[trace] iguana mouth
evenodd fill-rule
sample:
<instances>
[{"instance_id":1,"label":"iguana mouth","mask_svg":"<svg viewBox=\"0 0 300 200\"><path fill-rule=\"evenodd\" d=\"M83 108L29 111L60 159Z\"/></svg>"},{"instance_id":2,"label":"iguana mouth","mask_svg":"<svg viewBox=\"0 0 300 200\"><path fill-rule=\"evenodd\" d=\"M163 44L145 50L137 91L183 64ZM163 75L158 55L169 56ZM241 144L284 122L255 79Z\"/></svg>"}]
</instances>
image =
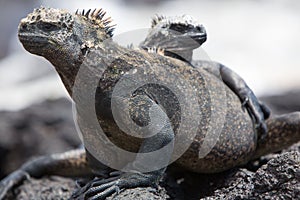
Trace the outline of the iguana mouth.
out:
<instances>
[{"instance_id":1,"label":"iguana mouth","mask_svg":"<svg viewBox=\"0 0 300 200\"><path fill-rule=\"evenodd\" d=\"M207 34L205 33L193 33L195 34L191 34L190 37L195 40L201 42L201 44L204 43L207 39Z\"/></svg>"},{"instance_id":2,"label":"iguana mouth","mask_svg":"<svg viewBox=\"0 0 300 200\"><path fill-rule=\"evenodd\" d=\"M48 38L41 36L32 35L28 34L24 34L20 33L22 34L18 34L19 39L22 43L24 46L31 47L43 47L49 44L49 42Z\"/></svg>"}]
</instances>

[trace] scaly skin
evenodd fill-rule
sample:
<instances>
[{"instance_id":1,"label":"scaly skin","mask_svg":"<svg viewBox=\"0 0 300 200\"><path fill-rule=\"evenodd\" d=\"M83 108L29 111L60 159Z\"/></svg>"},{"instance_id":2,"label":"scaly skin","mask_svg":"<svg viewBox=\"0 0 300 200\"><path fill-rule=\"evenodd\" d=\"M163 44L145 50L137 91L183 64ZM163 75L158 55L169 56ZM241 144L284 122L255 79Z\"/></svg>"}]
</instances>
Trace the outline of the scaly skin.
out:
<instances>
[{"instance_id":1,"label":"scaly skin","mask_svg":"<svg viewBox=\"0 0 300 200\"><path fill-rule=\"evenodd\" d=\"M180 118L182 113L177 99L170 90L159 85L149 84L139 88L127 99L131 120L141 127L150 123L150 108L155 107L158 111L154 113L165 113L169 118L154 136L144 139L140 139L123 133L112 117L112 111L110 105L112 92L115 88L117 82L126 75L142 72L148 76L155 75L158 80L169 86L179 82L178 77L183 77L192 87L185 88L185 92L195 94L198 105L188 105L191 110L187 115L187 119L198 124L197 133L188 149L176 162L184 168L201 173L213 173L223 171L245 163L253 158L273 151L272 147L273 143L276 151L280 148L278 142L259 143L249 115L242 110L240 100L220 79L203 69L194 67L189 64L176 59L161 56L141 50L133 50L122 47L110 40L111 36L111 29L107 24L102 11L88 12L88 15L78 14L72 14L64 10L39 8L21 21L19 28L19 38L25 49L30 52L44 57L51 62L60 76L67 90L77 105L85 101L84 96L74 97L71 91L80 67L84 66L88 71L85 82L81 82L82 88L81 92L92 93L86 90L92 77L102 72L95 95L97 116L98 121L110 140L121 148L135 152L151 152L160 148L171 142L178 133L179 126L183 126L183 130L187 130L187 135L183 139L190 137L190 127L181 124ZM25 179L26 175L37 177L54 174L70 176L95 175L107 175L112 170L105 167L93 158L89 151L78 150L73 152L47 157L43 157L26 164L18 170L1 181L0 186L0 198L4 196L8 190ZM73 195L74 198L103 199L113 193L126 188L155 185L159 180L165 169L164 167L158 170L146 173L131 172L121 173L114 172L113 177L106 179L101 178L93 180ZM300 136L299 125L300 119L299 112L275 118L266 121L270 130L267 137L275 141L284 135L284 148L298 141ZM208 132L217 129L224 118L217 140L211 151L199 158L200 149ZM93 128L85 126L82 130L85 145L88 140L93 140ZM89 111L79 107L78 112L79 122L88 123ZM106 149L99 148L99 152L113 160L118 160L118 155L105 155ZM117 113L122 117L126 113L120 109ZM181 140L175 140L176 145L181 145ZM169 160L171 155L167 154L163 157ZM143 81L141 77L137 77L136 82ZM124 125L128 123L124 117ZM171 153L175 152L181 149L175 149ZM221 95L222 91L226 98ZM196 117L200 115L200 120Z\"/></svg>"},{"instance_id":2,"label":"scaly skin","mask_svg":"<svg viewBox=\"0 0 300 200\"><path fill-rule=\"evenodd\" d=\"M207 34L204 26L200 24L195 20L191 17L187 15L180 16L168 17L156 15L152 21L151 28L148 34L145 39L140 45L141 48L151 51L156 50L162 50L162 54L168 56L192 63L193 50L201 46L207 39Z\"/></svg>"},{"instance_id":3,"label":"scaly skin","mask_svg":"<svg viewBox=\"0 0 300 200\"><path fill-rule=\"evenodd\" d=\"M159 53L158 54L175 58L185 61L196 67L200 67L220 78L240 99L243 107L246 108L254 123L260 138L264 138L267 133L267 128L265 121L270 115L270 111L264 104L260 103L253 92L242 78L236 73L222 64L213 62L198 60L192 60L193 50L201 46L207 39L207 34L204 27L190 16L187 15L167 17L158 15L153 18L151 28L145 40L139 46L149 52Z\"/></svg>"}]
</instances>

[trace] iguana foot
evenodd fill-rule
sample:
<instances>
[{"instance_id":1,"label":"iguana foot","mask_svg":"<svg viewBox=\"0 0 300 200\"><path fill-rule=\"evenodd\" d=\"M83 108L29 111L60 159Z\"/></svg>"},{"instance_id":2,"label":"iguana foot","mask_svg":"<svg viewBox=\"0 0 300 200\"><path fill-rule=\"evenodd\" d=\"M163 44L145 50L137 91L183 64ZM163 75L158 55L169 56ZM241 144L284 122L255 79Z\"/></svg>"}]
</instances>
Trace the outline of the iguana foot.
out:
<instances>
[{"instance_id":1,"label":"iguana foot","mask_svg":"<svg viewBox=\"0 0 300 200\"><path fill-rule=\"evenodd\" d=\"M23 181L30 178L29 174L22 170L17 170L2 180L1 179L0 186L0 200L2 200L6 195L14 186L18 185Z\"/></svg>"},{"instance_id":2,"label":"iguana foot","mask_svg":"<svg viewBox=\"0 0 300 200\"><path fill-rule=\"evenodd\" d=\"M115 173L116 176L111 177L106 179L100 178L96 178L88 183L88 184L81 188L72 195L71 199L76 199L80 200L84 199L93 200L99 200L104 199L114 193L118 194L121 190L129 188L141 187L154 186L158 181L160 177L157 173L144 173L146 174L138 173Z\"/></svg>"}]
</instances>

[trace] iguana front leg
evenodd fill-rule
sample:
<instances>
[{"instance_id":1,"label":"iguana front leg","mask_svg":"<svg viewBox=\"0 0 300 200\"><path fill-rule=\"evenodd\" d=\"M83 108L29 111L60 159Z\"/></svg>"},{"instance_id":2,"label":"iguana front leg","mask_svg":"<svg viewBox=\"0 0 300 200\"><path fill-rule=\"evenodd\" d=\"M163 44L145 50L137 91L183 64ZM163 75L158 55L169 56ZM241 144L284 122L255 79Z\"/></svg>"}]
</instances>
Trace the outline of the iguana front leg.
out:
<instances>
[{"instance_id":1,"label":"iguana front leg","mask_svg":"<svg viewBox=\"0 0 300 200\"><path fill-rule=\"evenodd\" d=\"M267 106L261 103L257 98L253 92L242 78L236 73L232 70L222 64L203 61L193 61L193 66L202 68L220 78L239 98L242 104L243 108L246 108L254 123L256 128L261 135L261 138L263 138L267 132L267 127L265 121L270 115L270 111Z\"/></svg>"},{"instance_id":2,"label":"iguana front leg","mask_svg":"<svg viewBox=\"0 0 300 200\"><path fill-rule=\"evenodd\" d=\"M91 200L100 199L104 199L114 193L117 193L121 190L128 188L145 187L150 186L155 187L162 176L170 160L173 150L173 144L174 134L172 126L165 113L156 102L147 95L137 95L131 99L133 103L131 111L131 119L138 125L142 127L150 124L150 112L154 110L157 116L165 115L166 121L162 120L162 124L153 124L155 127L159 126L162 128L156 133L152 133L153 129L149 128L146 134L145 138L142 143L138 153L134 161L125 165L125 169L130 171L124 172L118 171L111 173L111 177L107 179L97 178L93 180L74 194L71 198L78 199L87 199ZM161 153L160 156L154 155L149 157L142 154L145 153L150 153L159 150L169 144L172 144ZM155 171L151 168L157 168ZM145 135L145 131L141 134ZM149 167L149 162L150 164L152 167Z\"/></svg>"},{"instance_id":3,"label":"iguana front leg","mask_svg":"<svg viewBox=\"0 0 300 200\"><path fill-rule=\"evenodd\" d=\"M26 163L19 169L15 171L9 175L0 182L0 199L3 199L9 190L13 188L14 186L18 185L27 178L32 177L38 178L44 175L59 175L69 177L79 177L88 176L92 175L92 171L90 169L86 159L85 149L78 149L76 150L72 150L64 153L54 154L47 156L42 156L34 159Z\"/></svg>"}]
</instances>

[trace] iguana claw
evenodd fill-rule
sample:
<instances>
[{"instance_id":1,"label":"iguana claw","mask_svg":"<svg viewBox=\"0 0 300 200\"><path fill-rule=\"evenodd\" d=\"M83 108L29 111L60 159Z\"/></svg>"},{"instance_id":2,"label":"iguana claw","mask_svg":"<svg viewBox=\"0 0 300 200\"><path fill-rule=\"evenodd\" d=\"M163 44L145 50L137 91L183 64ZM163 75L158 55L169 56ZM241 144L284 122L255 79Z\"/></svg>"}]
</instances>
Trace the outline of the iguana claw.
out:
<instances>
[{"instance_id":1,"label":"iguana claw","mask_svg":"<svg viewBox=\"0 0 300 200\"><path fill-rule=\"evenodd\" d=\"M82 199L95 200L99 200L104 199L114 193L118 194L122 189L143 186L143 187L147 186L151 186L153 183L152 177L156 177L151 174L129 173L119 173L119 175L105 179L101 178L96 178L88 183L87 185L81 188L72 195L71 199L82 200Z\"/></svg>"}]
</instances>

